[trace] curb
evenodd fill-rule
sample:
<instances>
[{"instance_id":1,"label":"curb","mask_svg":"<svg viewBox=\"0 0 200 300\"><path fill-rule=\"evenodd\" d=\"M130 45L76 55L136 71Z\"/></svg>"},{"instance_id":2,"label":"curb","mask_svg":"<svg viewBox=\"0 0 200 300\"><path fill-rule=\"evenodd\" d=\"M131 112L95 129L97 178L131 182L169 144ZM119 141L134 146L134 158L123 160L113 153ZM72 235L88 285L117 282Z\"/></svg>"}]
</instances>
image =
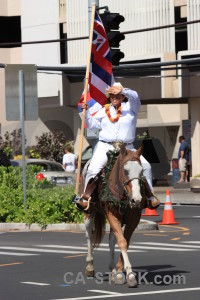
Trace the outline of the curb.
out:
<instances>
[{"instance_id":1,"label":"curb","mask_svg":"<svg viewBox=\"0 0 200 300\"><path fill-rule=\"evenodd\" d=\"M0 223L0 232L7 232L11 231L22 232L39 232L44 231L42 232L57 231L68 231L81 232L85 232L85 225L83 224L68 224L64 223L58 224L50 224L46 226L48 227L42 228L37 224L31 224L30 226L25 223ZM139 224L136 229L136 231L154 230L158 230L158 224L155 222L141 219ZM106 223L106 231L110 231L110 225Z\"/></svg>"}]
</instances>

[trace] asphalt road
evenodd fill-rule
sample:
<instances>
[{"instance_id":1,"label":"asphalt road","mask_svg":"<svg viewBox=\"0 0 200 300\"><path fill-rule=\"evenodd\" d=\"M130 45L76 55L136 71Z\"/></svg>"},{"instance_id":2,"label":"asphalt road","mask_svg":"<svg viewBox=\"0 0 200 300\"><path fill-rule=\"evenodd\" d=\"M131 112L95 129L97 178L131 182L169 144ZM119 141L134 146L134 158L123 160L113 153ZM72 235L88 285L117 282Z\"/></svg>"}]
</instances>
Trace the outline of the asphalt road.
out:
<instances>
[{"instance_id":1,"label":"asphalt road","mask_svg":"<svg viewBox=\"0 0 200 300\"><path fill-rule=\"evenodd\" d=\"M86 278L85 273L86 241L84 233L76 232L14 232L0 233L0 299L4 300L71 299L145 299L173 299L180 300L189 299L194 300L200 298L199 268L200 264L200 239L199 232L200 206L174 206L173 209L176 221L181 224L170 226L159 226L159 230L146 232L136 232L132 238L130 248L129 257L133 267L133 271L137 273L139 284L137 288L128 288L126 283L122 285L117 285L109 283L108 264L109 260L108 243L108 233L104 238L103 243L94 254L95 271L100 272L98 277L91 279ZM160 216L156 217L142 217L155 221L162 221L163 206L157 210Z\"/></svg>"}]
</instances>

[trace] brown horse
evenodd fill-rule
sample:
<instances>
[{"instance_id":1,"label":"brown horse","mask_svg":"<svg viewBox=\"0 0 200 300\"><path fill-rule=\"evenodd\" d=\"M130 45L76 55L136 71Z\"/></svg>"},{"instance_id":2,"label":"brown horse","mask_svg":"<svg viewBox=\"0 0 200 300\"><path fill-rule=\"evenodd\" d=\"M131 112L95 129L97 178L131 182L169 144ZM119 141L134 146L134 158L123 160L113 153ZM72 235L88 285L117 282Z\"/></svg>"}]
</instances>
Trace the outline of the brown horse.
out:
<instances>
[{"instance_id":1,"label":"brown horse","mask_svg":"<svg viewBox=\"0 0 200 300\"><path fill-rule=\"evenodd\" d=\"M107 187L104 186L104 196L102 193L102 182L94 192L92 195L90 205L89 214L85 213L84 217L84 221L86 228L86 236L88 244L88 253L86 259L87 264L86 269L86 276L94 276L93 256L92 255L93 248L99 245L104 235L105 229L106 215L110 225L109 247L110 245L110 262L109 267L113 274L113 280L115 277L115 283L121 283L124 281L123 266L126 272L126 278L128 286L136 286L137 282L130 263L127 252L131 237L139 222L141 217L141 211L144 207L145 203L145 197L142 197L141 186L143 190L143 183L142 168L140 160L140 156L142 151L142 146L136 151L126 150L124 143L121 147L119 155L114 164L109 176ZM115 267L114 258L114 249L116 240L121 253L118 261ZM125 225L124 232L122 230L122 225Z\"/></svg>"}]
</instances>

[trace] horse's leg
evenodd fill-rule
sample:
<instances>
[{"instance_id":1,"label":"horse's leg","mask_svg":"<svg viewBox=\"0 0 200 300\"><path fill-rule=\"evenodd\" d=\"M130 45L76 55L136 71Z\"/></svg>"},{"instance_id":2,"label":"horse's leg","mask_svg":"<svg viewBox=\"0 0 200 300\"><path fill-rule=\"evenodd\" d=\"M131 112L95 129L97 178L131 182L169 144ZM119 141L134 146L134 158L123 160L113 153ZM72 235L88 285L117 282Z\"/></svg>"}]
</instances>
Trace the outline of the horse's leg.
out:
<instances>
[{"instance_id":1,"label":"horse's leg","mask_svg":"<svg viewBox=\"0 0 200 300\"><path fill-rule=\"evenodd\" d=\"M115 253L113 252L115 252L116 236L115 236L113 231L111 227L110 229L109 240L110 257L109 267L110 271L113 271L111 272L116 273L115 257Z\"/></svg>"},{"instance_id":2,"label":"horse's leg","mask_svg":"<svg viewBox=\"0 0 200 300\"><path fill-rule=\"evenodd\" d=\"M124 230L124 238L126 239L127 245L127 249L128 249L131 237L139 222L141 217L141 213L138 211L134 209L128 216L127 221L127 223ZM135 278L135 274L134 274L131 269L131 274L128 273L126 269L126 273L128 277L128 278L127 282L129 286L136 286L137 284L137 282ZM121 253L117 264L117 270L122 270L124 264L125 269L126 268L124 263L122 254Z\"/></svg>"},{"instance_id":3,"label":"horse's leg","mask_svg":"<svg viewBox=\"0 0 200 300\"><path fill-rule=\"evenodd\" d=\"M120 222L114 214L106 207L107 217L110 224L112 230L117 240L118 244L118 246L124 258L124 256L127 256L127 243L123 235L121 224ZM123 264L120 268L119 264L117 267L117 273L115 277L114 275L115 283L120 284L124 283L124 276L122 272L122 270ZM131 264L129 267L128 264L127 260L125 257L124 261L126 261L126 268L130 267L129 268L131 271ZM131 272L130 270L129 272Z\"/></svg>"},{"instance_id":4,"label":"horse's leg","mask_svg":"<svg viewBox=\"0 0 200 300\"><path fill-rule=\"evenodd\" d=\"M123 265L123 260L124 262L124 267L126 271L127 279L128 286L136 286L137 282L135 276L132 272L132 268L128 257L127 250L131 235L138 223L140 218L140 213L138 216L137 221L132 218L134 214L129 214L129 222L128 222L130 226L126 226L125 230L126 238L124 236L122 231L121 224L117 218L112 212L107 209L107 214L108 220L113 231L117 239L119 248L121 251L122 256L117 265L117 273L121 273L115 277L117 277L117 283L123 283L124 279L122 271ZM132 220L130 222L130 215ZM127 244L126 237L128 241L128 243Z\"/></svg>"},{"instance_id":5,"label":"horse's leg","mask_svg":"<svg viewBox=\"0 0 200 300\"><path fill-rule=\"evenodd\" d=\"M85 273L87 277L94 277L94 273L93 258L92 253L93 249L92 242L92 233L94 222L94 218L87 214L84 214L84 222L86 229L86 236L88 248L88 251L86 259L87 266L86 264L86 269Z\"/></svg>"}]
</instances>

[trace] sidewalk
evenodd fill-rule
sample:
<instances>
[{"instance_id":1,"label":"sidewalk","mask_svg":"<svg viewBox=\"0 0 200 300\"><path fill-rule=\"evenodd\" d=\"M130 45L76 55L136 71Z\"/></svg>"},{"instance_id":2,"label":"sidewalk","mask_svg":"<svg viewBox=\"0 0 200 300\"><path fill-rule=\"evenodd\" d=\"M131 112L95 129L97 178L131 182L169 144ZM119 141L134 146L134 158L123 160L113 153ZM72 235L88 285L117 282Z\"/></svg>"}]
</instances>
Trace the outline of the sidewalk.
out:
<instances>
[{"instance_id":1,"label":"sidewalk","mask_svg":"<svg viewBox=\"0 0 200 300\"><path fill-rule=\"evenodd\" d=\"M166 184L163 186L154 186L154 192L159 199L160 199L161 203L164 203L166 199L166 191L169 190L170 190L170 194L172 203L175 204L176 204L200 205L200 193L196 193L192 192L191 191L189 187L185 187L180 185L180 187L174 186L170 186Z\"/></svg>"}]
</instances>

